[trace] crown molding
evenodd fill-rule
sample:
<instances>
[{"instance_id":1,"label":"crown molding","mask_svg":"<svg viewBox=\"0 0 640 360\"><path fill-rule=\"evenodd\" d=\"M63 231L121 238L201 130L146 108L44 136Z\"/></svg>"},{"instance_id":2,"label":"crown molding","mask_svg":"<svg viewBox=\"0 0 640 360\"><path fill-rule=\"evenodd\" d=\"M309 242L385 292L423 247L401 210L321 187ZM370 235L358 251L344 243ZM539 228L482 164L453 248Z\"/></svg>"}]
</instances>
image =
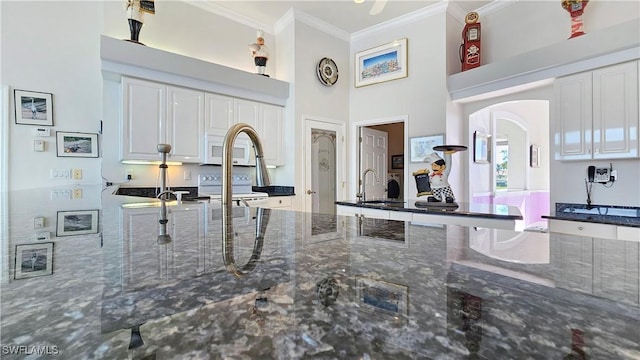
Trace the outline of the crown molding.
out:
<instances>
[{"instance_id":1,"label":"crown molding","mask_svg":"<svg viewBox=\"0 0 640 360\"><path fill-rule=\"evenodd\" d=\"M464 19L467 13L467 12L460 7L456 2L452 2L450 1L447 8L447 13L449 13L453 18L461 23L461 24L464 23Z\"/></svg>"},{"instance_id":2,"label":"crown molding","mask_svg":"<svg viewBox=\"0 0 640 360\"><path fill-rule=\"evenodd\" d=\"M210 0L179 0L185 3L189 4L209 12L226 18L244 25L254 28L258 28L271 35L274 35L274 27L268 24L259 21L255 19L224 7Z\"/></svg>"},{"instance_id":3,"label":"crown molding","mask_svg":"<svg viewBox=\"0 0 640 360\"><path fill-rule=\"evenodd\" d=\"M352 33L350 39L354 41L362 38L389 31L391 29L401 25L406 25L431 16L444 13L446 12L449 1L448 0L444 0L435 4L415 11L407 14L381 23L359 31Z\"/></svg>"},{"instance_id":4,"label":"crown molding","mask_svg":"<svg viewBox=\"0 0 640 360\"><path fill-rule=\"evenodd\" d=\"M507 7L517 3L521 0L494 0L489 3L475 10L481 16L485 16L502 10Z\"/></svg>"},{"instance_id":5,"label":"crown molding","mask_svg":"<svg viewBox=\"0 0 640 360\"><path fill-rule=\"evenodd\" d=\"M301 11L291 8L277 21L274 27L277 34L280 31L288 24L296 20L323 32L345 41L349 41L350 37L349 33L326 22Z\"/></svg>"}]
</instances>

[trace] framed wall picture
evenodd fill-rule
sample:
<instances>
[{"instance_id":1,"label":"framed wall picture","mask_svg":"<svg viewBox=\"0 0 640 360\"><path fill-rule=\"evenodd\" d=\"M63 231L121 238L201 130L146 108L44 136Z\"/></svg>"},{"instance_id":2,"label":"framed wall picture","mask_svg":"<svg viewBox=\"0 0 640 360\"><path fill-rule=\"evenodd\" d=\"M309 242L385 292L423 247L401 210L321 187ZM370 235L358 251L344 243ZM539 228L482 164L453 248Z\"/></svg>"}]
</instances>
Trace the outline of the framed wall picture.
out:
<instances>
[{"instance_id":1,"label":"framed wall picture","mask_svg":"<svg viewBox=\"0 0 640 360\"><path fill-rule=\"evenodd\" d=\"M360 87L387 81L403 78L408 76L407 53L407 39L403 38L377 47L359 52L355 53L355 87Z\"/></svg>"},{"instance_id":2,"label":"framed wall picture","mask_svg":"<svg viewBox=\"0 0 640 360\"><path fill-rule=\"evenodd\" d=\"M530 148L530 167L535 168L541 167L540 166L540 149L539 147L535 145L531 145Z\"/></svg>"},{"instance_id":3,"label":"framed wall picture","mask_svg":"<svg viewBox=\"0 0 640 360\"><path fill-rule=\"evenodd\" d=\"M445 144L444 143L445 134L440 134L436 135L431 135L427 136L410 138L410 162L415 163L422 162L427 155L437 151L433 151L433 147Z\"/></svg>"},{"instance_id":4,"label":"framed wall picture","mask_svg":"<svg viewBox=\"0 0 640 360\"><path fill-rule=\"evenodd\" d=\"M16 245L15 256L15 268L14 279L22 279L48 275L52 275L53 253L53 242L49 242L47 243L40 243Z\"/></svg>"},{"instance_id":5,"label":"framed wall picture","mask_svg":"<svg viewBox=\"0 0 640 360\"><path fill-rule=\"evenodd\" d=\"M53 126L53 113L52 94L39 92L20 90L14 89L15 124L46 126Z\"/></svg>"},{"instance_id":6,"label":"framed wall picture","mask_svg":"<svg viewBox=\"0 0 640 360\"><path fill-rule=\"evenodd\" d=\"M403 169L404 167L404 155L392 155L391 158L391 168L394 169Z\"/></svg>"},{"instance_id":7,"label":"framed wall picture","mask_svg":"<svg viewBox=\"0 0 640 360\"><path fill-rule=\"evenodd\" d=\"M59 211L57 214L57 223L56 236L60 237L63 236L67 236L98 233L99 210L80 210L78 211Z\"/></svg>"},{"instance_id":8,"label":"framed wall picture","mask_svg":"<svg viewBox=\"0 0 640 360\"><path fill-rule=\"evenodd\" d=\"M57 155L59 157L81 157L98 158L98 134L72 132L68 132L56 131Z\"/></svg>"},{"instance_id":9,"label":"framed wall picture","mask_svg":"<svg viewBox=\"0 0 640 360\"><path fill-rule=\"evenodd\" d=\"M474 163L482 163L484 164L489 163L489 134L479 131L474 131L474 150L473 155Z\"/></svg>"}]
</instances>

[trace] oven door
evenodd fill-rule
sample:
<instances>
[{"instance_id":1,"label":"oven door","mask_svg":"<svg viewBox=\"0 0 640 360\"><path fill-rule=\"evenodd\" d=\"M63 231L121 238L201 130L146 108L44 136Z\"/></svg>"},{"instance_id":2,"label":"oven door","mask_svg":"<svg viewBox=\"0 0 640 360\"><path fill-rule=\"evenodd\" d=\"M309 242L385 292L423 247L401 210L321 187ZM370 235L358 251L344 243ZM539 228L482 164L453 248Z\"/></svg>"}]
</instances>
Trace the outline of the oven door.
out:
<instances>
[{"instance_id":1,"label":"oven door","mask_svg":"<svg viewBox=\"0 0 640 360\"><path fill-rule=\"evenodd\" d=\"M224 136L214 135L206 135L205 143L206 145L206 153L205 164L221 165L223 157ZM233 146L232 155L232 161L233 165L254 165L254 161L251 155L252 147L250 139L236 138Z\"/></svg>"}]
</instances>

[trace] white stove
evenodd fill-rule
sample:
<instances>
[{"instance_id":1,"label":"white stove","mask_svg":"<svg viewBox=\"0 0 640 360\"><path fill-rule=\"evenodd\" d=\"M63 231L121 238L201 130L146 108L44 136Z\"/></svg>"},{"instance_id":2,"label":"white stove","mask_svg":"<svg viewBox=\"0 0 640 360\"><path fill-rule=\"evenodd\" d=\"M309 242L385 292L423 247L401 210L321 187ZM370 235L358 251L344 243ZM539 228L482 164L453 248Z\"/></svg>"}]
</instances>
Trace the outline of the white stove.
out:
<instances>
[{"instance_id":1,"label":"white stove","mask_svg":"<svg viewBox=\"0 0 640 360\"><path fill-rule=\"evenodd\" d=\"M252 184L253 180L251 176L242 174L235 175L233 173L231 177L232 193L232 200L242 201L245 205L252 206L258 206L268 200L268 193L252 192ZM208 196L213 200L222 200L222 169L215 168L207 172L200 173L198 179L198 192L199 196Z\"/></svg>"}]
</instances>

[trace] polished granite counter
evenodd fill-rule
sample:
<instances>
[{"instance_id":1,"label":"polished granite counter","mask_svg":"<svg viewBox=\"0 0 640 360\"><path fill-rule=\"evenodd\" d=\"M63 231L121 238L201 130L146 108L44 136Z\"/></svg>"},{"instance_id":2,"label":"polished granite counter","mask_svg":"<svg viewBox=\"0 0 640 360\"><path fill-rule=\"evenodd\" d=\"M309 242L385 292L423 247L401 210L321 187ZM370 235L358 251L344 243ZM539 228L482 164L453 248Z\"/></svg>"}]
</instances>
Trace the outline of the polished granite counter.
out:
<instances>
[{"instance_id":1,"label":"polished granite counter","mask_svg":"<svg viewBox=\"0 0 640 360\"><path fill-rule=\"evenodd\" d=\"M398 221L303 213L290 211L234 208L232 237L223 250L221 210L215 203L162 203L111 195L106 190L99 200L99 233L53 237L53 274L15 280L15 246L34 242L27 226L35 215L57 214L59 204L30 193L9 202L8 231L8 280L1 285L1 329L2 359L36 358L33 351L44 351L63 359L561 359L571 354L579 359L640 359L639 243L578 237L448 225L420 226ZM158 244L158 235L166 233L172 237L170 243ZM29 264L17 261L23 272L29 272ZM158 220L168 218L166 231Z\"/></svg>"},{"instance_id":2,"label":"polished granite counter","mask_svg":"<svg viewBox=\"0 0 640 360\"><path fill-rule=\"evenodd\" d=\"M615 225L632 227L636 227L640 228L640 207L626 206L600 205L593 205L566 203L556 203L555 212L543 217L550 219L594 223Z\"/></svg>"},{"instance_id":3,"label":"polished granite counter","mask_svg":"<svg viewBox=\"0 0 640 360\"><path fill-rule=\"evenodd\" d=\"M378 199L373 199L363 202L355 200L345 201L337 201L336 205L355 207L405 212L436 215L451 216L459 216L477 218L513 220L523 220L522 215L518 208L514 206L488 203L474 203L458 202L458 208L425 206L425 200L419 199L398 200Z\"/></svg>"}]
</instances>

